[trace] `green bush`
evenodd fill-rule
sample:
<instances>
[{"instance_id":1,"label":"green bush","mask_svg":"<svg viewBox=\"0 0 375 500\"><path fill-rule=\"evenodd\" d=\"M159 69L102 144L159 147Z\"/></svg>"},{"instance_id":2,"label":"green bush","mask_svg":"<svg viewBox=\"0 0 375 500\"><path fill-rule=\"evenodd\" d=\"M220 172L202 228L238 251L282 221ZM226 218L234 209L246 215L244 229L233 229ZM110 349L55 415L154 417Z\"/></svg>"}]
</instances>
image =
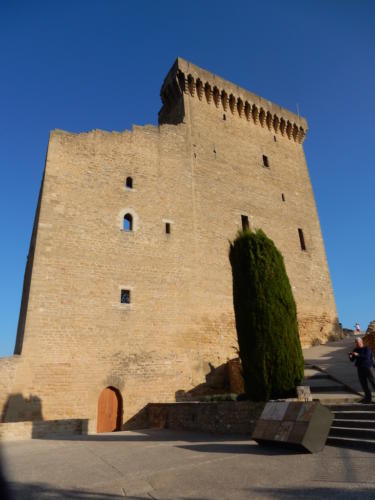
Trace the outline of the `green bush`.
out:
<instances>
[{"instance_id":1,"label":"green bush","mask_svg":"<svg viewBox=\"0 0 375 500\"><path fill-rule=\"evenodd\" d=\"M210 402L227 401L236 401L237 399L237 394L231 393L224 393L226 394L222 394L210 395L204 396L203 400L206 402Z\"/></svg>"},{"instance_id":2,"label":"green bush","mask_svg":"<svg viewBox=\"0 0 375 500\"><path fill-rule=\"evenodd\" d=\"M247 229L238 233L236 239L230 246L230 260L232 268L234 309L239 347L239 353L242 363L246 394L253 400L262 401L289 396L295 392L295 388L303 378L304 364L298 330L296 310L296 306L282 256L272 241L260 230L253 232Z\"/></svg>"}]
</instances>

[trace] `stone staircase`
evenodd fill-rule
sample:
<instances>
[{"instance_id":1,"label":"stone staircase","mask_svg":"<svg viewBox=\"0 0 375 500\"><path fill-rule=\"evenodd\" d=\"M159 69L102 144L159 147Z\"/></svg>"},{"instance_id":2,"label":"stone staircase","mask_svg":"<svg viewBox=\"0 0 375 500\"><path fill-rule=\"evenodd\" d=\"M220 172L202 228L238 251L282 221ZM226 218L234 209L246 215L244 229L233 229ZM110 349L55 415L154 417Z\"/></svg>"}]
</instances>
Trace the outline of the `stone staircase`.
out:
<instances>
[{"instance_id":1,"label":"stone staircase","mask_svg":"<svg viewBox=\"0 0 375 500\"><path fill-rule=\"evenodd\" d=\"M314 366L306 365L305 370L304 379L300 385L305 385L310 386L311 393L313 399L318 400L325 405L357 402L361 397L359 394L353 391L340 382L335 379L327 373Z\"/></svg>"},{"instance_id":2,"label":"stone staircase","mask_svg":"<svg viewBox=\"0 0 375 500\"><path fill-rule=\"evenodd\" d=\"M305 377L301 385L309 385L310 387L313 399L317 399L334 413L334 418L327 441L328 446L329 445L359 449L375 450L375 404L360 404L361 395L352 390L332 377L327 373L315 366L305 365Z\"/></svg>"},{"instance_id":3,"label":"stone staircase","mask_svg":"<svg viewBox=\"0 0 375 500\"><path fill-rule=\"evenodd\" d=\"M327 442L328 445L352 447L354 449L366 449L375 452L375 404L367 405L359 403L363 396L355 367L348 362L348 352L353 349L354 341L354 335L349 335L341 340L304 349L305 369L305 376L304 385L310 385L313 399L317 399L334 413L334 419ZM373 394L375 400L375 393Z\"/></svg>"},{"instance_id":4,"label":"stone staircase","mask_svg":"<svg viewBox=\"0 0 375 500\"><path fill-rule=\"evenodd\" d=\"M326 405L334 414L334 420L327 440L327 444L337 446L344 446L353 448L375 450L375 404L363 404L358 403L354 404L344 404Z\"/></svg>"}]
</instances>

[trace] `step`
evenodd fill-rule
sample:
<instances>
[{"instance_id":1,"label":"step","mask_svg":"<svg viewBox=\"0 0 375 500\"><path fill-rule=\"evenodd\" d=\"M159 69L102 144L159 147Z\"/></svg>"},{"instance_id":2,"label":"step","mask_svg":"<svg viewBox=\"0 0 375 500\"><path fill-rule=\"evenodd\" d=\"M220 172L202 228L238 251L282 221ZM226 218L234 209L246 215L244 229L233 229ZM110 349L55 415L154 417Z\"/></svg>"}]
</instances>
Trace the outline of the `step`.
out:
<instances>
[{"instance_id":1,"label":"step","mask_svg":"<svg viewBox=\"0 0 375 500\"><path fill-rule=\"evenodd\" d=\"M362 439L366 439L375 440L375 429L342 427L335 427L332 425L329 433L329 437L344 437Z\"/></svg>"},{"instance_id":2,"label":"step","mask_svg":"<svg viewBox=\"0 0 375 500\"><path fill-rule=\"evenodd\" d=\"M326 444L331 446L346 447L358 449L371 451L375 450L375 440L367 439L360 440L352 438L336 437L328 437Z\"/></svg>"},{"instance_id":3,"label":"step","mask_svg":"<svg viewBox=\"0 0 375 500\"><path fill-rule=\"evenodd\" d=\"M335 420L370 420L375 421L375 412L367 411L333 411Z\"/></svg>"},{"instance_id":4,"label":"step","mask_svg":"<svg viewBox=\"0 0 375 500\"><path fill-rule=\"evenodd\" d=\"M375 429L375 419L373 420L361 419L349 419L351 420L345 419L338 419L337 420L336 415L332 424L332 427L356 428Z\"/></svg>"},{"instance_id":5,"label":"step","mask_svg":"<svg viewBox=\"0 0 375 500\"><path fill-rule=\"evenodd\" d=\"M304 379L308 379L315 378L313 379L320 378L330 378L327 374L317 370L308 368L307 370L305 367L304 374Z\"/></svg>"},{"instance_id":6,"label":"step","mask_svg":"<svg viewBox=\"0 0 375 500\"><path fill-rule=\"evenodd\" d=\"M320 372L312 373L310 374L305 371L304 378L305 381L321 379L330 379L332 380L330 376L327 375Z\"/></svg>"},{"instance_id":7,"label":"step","mask_svg":"<svg viewBox=\"0 0 375 500\"><path fill-rule=\"evenodd\" d=\"M325 386L317 385L319 386L310 386L310 389L311 393L339 393L343 395L350 394L348 395L352 394L342 388L342 386L329 385Z\"/></svg>"},{"instance_id":8,"label":"step","mask_svg":"<svg viewBox=\"0 0 375 500\"><path fill-rule=\"evenodd\" d=\"M326 388L340 389L344 389L343 385L329 378L326 378L318 377L316 378L306 379L302 381L301 385L308 385L312 389L316 387L323 388L328 387Z\"/></svg>"},{"instance_id":9,"label":"step","mask_svg":"<svg viewBox=\"0 0 375 500\"><path fill-rule=\"evenodd\" d=\"M344 391L336 391L331 393L313 393L313 400L318 400L323 405L328 407L332 412L331 407L334 406L339 406L347 404L356 403L360 398L360 396L356 394L352 394Z\"/></svg>"},{"instance_id":10,"label":"step","mask_svg":"<svg viewBox=\"0 0 375 500\"><path fill-rule=\"evenodd\" d=\"M337 404L327 405L329 409L333 412L375 412L375 404L363 404L356 402L358 403L346 404ZM359 399L361 397L357 396L355 396Z\"/></svg>"}]
</instances>

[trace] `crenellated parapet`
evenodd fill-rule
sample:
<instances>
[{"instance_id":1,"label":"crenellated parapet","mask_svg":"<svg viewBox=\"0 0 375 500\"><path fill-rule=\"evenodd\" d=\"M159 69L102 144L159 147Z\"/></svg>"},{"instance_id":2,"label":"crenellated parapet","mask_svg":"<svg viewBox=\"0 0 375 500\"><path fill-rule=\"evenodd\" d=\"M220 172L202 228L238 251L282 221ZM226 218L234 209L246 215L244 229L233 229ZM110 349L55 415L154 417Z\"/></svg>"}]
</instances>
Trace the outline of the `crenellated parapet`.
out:
<instances>
[{"instance_id":1,"label":"crenellated parapet","mask_svg":"<svg viewBox=\"0 0 375 500\"><path fill-rule=\"evenodd\" d=\"M281 107L196 66L182 59L178 58L165 79L160 94L163 105L159 113L159 123L178 123L182 121L184 116L184 107L183 100L184 96L197 99L234 116L243 121L263 128L276 135L277 134L300 144L304 142L308 128L305 119Z\"/></svg>"}]
</instances>

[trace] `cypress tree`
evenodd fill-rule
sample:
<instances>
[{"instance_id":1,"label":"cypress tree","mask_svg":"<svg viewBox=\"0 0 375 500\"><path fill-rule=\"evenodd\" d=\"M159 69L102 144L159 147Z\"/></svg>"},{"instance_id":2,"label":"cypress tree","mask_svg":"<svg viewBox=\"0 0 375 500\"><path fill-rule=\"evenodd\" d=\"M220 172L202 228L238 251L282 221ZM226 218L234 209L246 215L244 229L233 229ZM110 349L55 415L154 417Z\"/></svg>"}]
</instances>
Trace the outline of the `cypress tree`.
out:
<instances>
[{"instance_id":1,"label":"cypress tree","mask_svg":"<svg viewBox=\"0 0 375 500\"><path fill-rule=\"evenodd\" d=\"M272 241L260 230L253 232L247 229L239 232L235 240L230 246L230 257L233 279L233 296L236 326L239 346L239 353L242 363L246 394L253 400L260 401L290 396L304 376L304 363L298 330L296 306L282 256Z\"/></svg>"}]
</instances>

